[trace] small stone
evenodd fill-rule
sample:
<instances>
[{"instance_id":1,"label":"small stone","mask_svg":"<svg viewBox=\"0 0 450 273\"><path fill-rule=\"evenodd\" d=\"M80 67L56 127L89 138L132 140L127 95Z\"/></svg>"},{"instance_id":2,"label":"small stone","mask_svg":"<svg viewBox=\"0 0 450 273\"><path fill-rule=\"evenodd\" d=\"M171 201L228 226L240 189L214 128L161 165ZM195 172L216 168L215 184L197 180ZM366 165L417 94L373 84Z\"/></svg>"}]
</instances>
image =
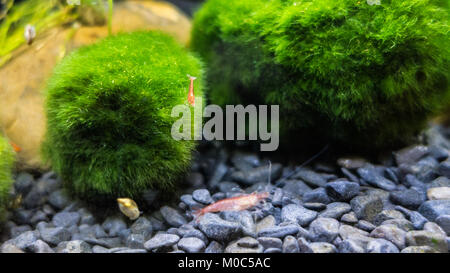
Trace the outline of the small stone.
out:
<instances>
[{"instance_id":1,"label":"small stone","mask_svg":"<svg viewBox=\"0 0 450 273\"><path fill-rule=\"evenodd\" d=\"M256 240L262 245L264 249L275 248L281 249L283 244L282 240L278 238L268 237L260 237Z\"/></svg>"},{"instance_id":2,"label":"small stone","mask_svg":"<svg viewBox=\"0 0 450 273\"><path fill-rule=\"evenodd\" d=\"M342 167L348 169L352 170L360 168L367 164L367 162L365 159L356 157L351 157L353 158L340 158L337 160L337 164Z\"/></svg>"},{"instance_id":3,"label":"small stone","mask_svg":"<svg viewBox=\"0 0 450 273\"><path fill-rule=\"evenodd\" d=\"M28 250L34 253L54 253L55 251L45 242L41 240L38 240L28 247Z\"/></svg>"},{"instance_id":4,"label":"small stone","mask_svg":"<svg viewBox=\"0 0 450 273\"><path fill-rule=\"evenodd\" d=\"M70 202L69 198L66 195L63 191L64 190L59 190L51 193L48 199L48 201L54 208L58 209L62 209L66 207Z\"/></svg>"},{"instance_id":5,"label":"small stone","mask_svg":"<svg viewBox=\"0 0 450 273\"><path fill-rule=\"evenodd\" d=\"M220 189L218 190L225 193L228 192L237 192L241 191L240 185L234 182L224 181L222 181L221 183L220 181L218 188Z\"/></svg>"},{"instance_id":6,"label":"small stone","mask_svg":"<svg viewBox=\"0 0 450 273\"><path fill-rule=\"evenodd\" d=\"M14 218L16 223L20 225L31 224L31 219L33 215L33 211L19 208L14 213Z\"/></svg>"},{"instance_id":7,"label":"small stone","mask_svg":"<svg viewBox=\"0 0 450 273\"><path fill-rule=\"evenodd\" d=\"M439 174L448 178L450 178L450 160L448 160L440 163L438 169Z\"/></svg>"},{"instance_id":8,"label":"small stone","mask_svg":"<svg viewBox=\"0 0 450 273\"><path fill-rule=\"evenodd\" d=\"M445 200L445 199L449 200L450 198L450 187L434 187L436 188L432 188L428 189L427 194L428 199L431 200Z\"/></svg>"},{"instance_id":9,"label":"small stone","mask_svg":"<svg viewBox=\"0 0 450 273\"><path fill-rule=\"evenodd\" d=\"M395 209L403 213L412 223L414 228L417 229L422 229L424 225L428 220L421 214L420 213L415 211L411 211L407 209L400 206L396 206Z\"/></svg>"},{"instance_id":10,"label":"small stone","mask_svg":"<svg viewBox=\"0 0 450 273\"><path fill-rule=\"evenodd\" d=\"M406 232L394 225L381 225L383 226L379 226L372 231L370 235L372 236L372 237L385 239L391 242L396 245L399 249L403 249L405 246L405 240Z\"/></svg>"},{"instance_id":11,"label":"small stone","mask_svg":"<svg viewBox=\"0 0 450 273\"><path fill-rule=\"evenodd\" d=\"M429 184L429 188L442 187L450 187L450 179L446 177L442 176L440 176L434 180Z\"/></svg>"},{"instance_id":12,"label":"small stone","mask_svg":"<svg viewBox=\"0 0 450 273\"><path fill-rule=\"evenodd\" d=\"M339 230L339 234L342 239L344 239L344 240L352 237L361 235L362 236L369 236L369 233L363 230L347 225L340 225Z\"/></svg>"},{"instance_id":13,"label":"small stone","mask_svg":"<svg viewBox=\"0 0 450 273\"><path fill-rule=\"evenodd\" d=\"M224 250L222 245L219 243L215 241L212 241L205 250L205 253L223 253Z\"/></svg>"},{"instance_id":14,"label":"small stone","mask_svg":"<svg viewBox=\"0 0 450 273\"><path fill-rule=\"evenodd\" d=\"M441 215L435 219L436 223L446 232L446 234L450 236L450 215Z\"/></svg>"},{"instance_id":15,"label":"small stone","mask_svg":"<svg viewBox=\"0 0 450 273\"><path fill-rule=\"evenodd\" d=\"M56 214L55 214L52 220L52 223L57 227L68 227L73 226L78 224L81 218L79 213L77 212L61 212Z\"/></svg>"},{"instance_id":16,"label":"small stone","mask_svg":"<svg viewBox=\"0 0 450 273\"><path fill-rule=\"evenodd\" d=\"M203 205L197 202L193 199L192 195L188 194L184 195L183 194L180 198L180 200L184 203L189 206L190 209L198 209L202 207L203 207Z\"/></svg>"},{"instance_id":17,"label":"small stone","mask_svg":"<svg viewBox=\"0 0 450 273\"><path fill-rule=\"evenodd\" d=\"M1 245L0 249L0 253L26 253L23 251L19 248L13 244L5 242L5 243Z\"/></svg>"},{"instance_id":18,"label":"small stone","mask_svg":"<svg viewBox=\"0 0 450 273\"><path fill-rule=\"evenodd\" d=\"M408 246L428 246L432 248L433 248L439 252L446 253L448 252L448 247L446 239L446 237L439 233L434 233L429 231L425 231L423 230L421 231L411 231L407 233L406 234L406 242Z\"/></svg>"},{"instance_id":19,"label":"small stone","mask_svg":"<svg viewBox=\"0 0 450 273\"><path fill-rule=\"evenodd\" d=\"M274 165L273 163L270 171L268 166L263 166L248 170L244 171L240 171L234 172L231 175L232 180L248 185L252 185L259 182L266 181L270 174L271 181L277 180L281 176L282 168L282 164L275 163Z\"/></svg>"},{"instance_id":20,"label":"small stone","mask_svg":"<svg viewBox=\"0 0 450 273\"><path fill-rule=\"evenodd\" d=\"M374 229L376 228L376 226L369 222L364 220L359 220L356 226L356 227L360 229L365 231L370 232Z\"/></svg>"},{"instance_id":21,"label":"small stone","mask_svg":"<svg viewBox=\"0 0 450 273\"><path fill-rule=\"evenodd\" d=\"M142 249L144 248L145 238L142 234L129 234L126 239L125 242L125 243L128 248L135 249Z\"/></svg>"},{"instance_id":22,"label":"small stone","mask_svg":"<svg viewBox=\"0 0 450 273\"><path fill-rule=\"evenodd\" d=\"M421 181L415 176L411 174L407 174L405 178L404 185L411 188L413 187L417 189L425 189L426 187L425 183L424 183ZM415 197L413 196L412 196L413 198ZM407 197L409 197L408 195ZM401 199L401 196L400 197Z\"/></svg>"},{"instance_id":23,"label":"small stone","mask_svg":"<svg viewBox=\"0 0 450 273\"><path fill-rule=\"evenodd\" d=\"M204 242L201 240L197 238L193 237L186 237L188 238L183 238L179 240L178 244L178 248L186 252L187 253L197 253L202 252L205 248L206 247Z\"/></svg>"},{"instance_id":24,"label":"small stone","mask_svg":"<svg viewBox=\"0 0 450 273\"><path fill-rule=\"evenodd\" d=\"M336 220L332 218L324 218L322 217L315 220L310 224L309 231L312 237L312 241L317 242L326 242L330 243L331 242L338 236L339 230L339 222Z\"/></svg>"},{"instance_id":25,"label":"small stone","mask_svg":"<svg viewBox=\"0 0 450 273\"><path fill-rule=\"evenodd\" d=\"M394 225L403 230L407 232L414 229L414 228L413 224L409 221L405 219L389 219L391 220L387 220L381 223L381 225Z\"/></svg>"},{"instance_id":26,"label":"small stone","mask_svg":"<svg viewBox=\"0 0 450 273\"><path fill-rule=\"evenodd\" d=\"M265 252L262 253L282 253L282 250L279 248L269 248L263 251Z\"/></svg>"},{"instance_id":27,"label":"small stone","mask_svg":"<svg viewBox=\"0 0 450 273\"><path fill-rule=\"evenodd\" d=\"M197 189L199 190L195 190L192 194L193 199L198 202L207 205L213 203L214 201L211 197L210 193L208 190L204 189Z\"/></svg>"},{"instance_id":28,"label":"small stone","mask_svg":"<svg viewBox=\"0 0 450 273\"><path fill-rule=\"evenodd\" d=\"M187 223L186 219L176 210L172 208L167 206L163 206L160 210L161 213L165 221L170 225L175 227L179 227L182 225Z\"/></svg>"},{"instance_id":29,"label":"small stone","mask_svg":"<svg viewBox=\"0 0 450 273\"><path fill-rule=\"evenodd\" d=\"M350 212L345 214L341 217L341 219L340 220L345 223L350 224L354 224L358 222L358 220L355 213L354 212Z\"/></svg>"},{"instance_id":30,"label":"small stone","mask_svg":"<svg viewBox=\"0 0 450 273\"><path fill-rule=\"evenodd\" d=\"M299 248L298 243L296 238L290 235L289 235L284 238L284 239L282 247L282 252L285 253L299 253Z\"/></svg>"},{"instance_id":31,"label":"small stone","mask_svg":"<svg viewBox=\"0 0 450 273\"><path fill-rule=\"evenodd\" d=\"M228 167L222 162L219 162L215 167L210 179L209 178L208 186L209 184L209 188L213 189L217 187L217 186L224 176L228 171Z\"/></svg>"},{"instance_id":32,"label":"small stone","mask_svg":"<svg viewBox=\"0 0 450 273\"><path fill-rule=\"evenodd\" d=\"M304 169L300 169L295 175L294 178L303 180L305 183L314 188L320 187L324 187L325 186L327 182L325 178L321 175L313 171L306 169L302 168Z\"/></svg>"},{"instance_id":33,"label":"small stone","mask_svg":"<svg viewBox=\"0 0 450 273\"><path fill-rule=\"evenodd\" d=\"M439 161L442 161L448 158L449 158L450 154L449 155L449 150L442 147L436 146L435 145L429 147L429 154L434 158Z\"/></svg>"},{"instance_id":34,"label":"small stone","mask_svg":"<svg viewBox=\"0 0 450 273\"><path fill-rule=\"evenodd\" d=\"M311 250L312 248L313 253L336 253L337 251L336 247L333 244L324 242L315 242L310 244Z\"/></svg>"},{"instance_id":35,"label":"small stone","mask_svg":"<svg viewBox=\"0 0 450 273\"><path fill-rule=\"evenodd\" d=\"M139 234L143 236L144 236L145 239L148 239L150 235L151 237L152 231L152 225L150 221L143 217L139 217L132 225L130 228L132 234Z\"/></svg>"},{"instance_id":36,"label":"small stone","mask_svg":"<svg viewBox=\"0 0 450 273\"><path fill-rule=\"evenodd\" d=\"M281 215L282 221L287 222L297 223L301 226L306 226L314 220L317 216L317 212L310 210L307 209L301 206L294 204L289 204L291 205L284 206L282 209Z\"/></svg>"},{"instance_id":37,"label":"small stone","mask_svg":"<svg viewBox=\"0 0 450 273\"><path fill-rule=\"evenodd\" d=\"M41 236L43 241L44 241L49 244L53 245L57 245L61 242L70 240L72 235L66 228L60 227L57 227L53 228L42 228L40 231Z\"/></svg>"},{"instance_id":38,"label":"small stone","mask_svg":"<svg viewBox=\"0 0 450 273\"><path fill-rule=\"evenodd\" d=\"M351 239L345 239L338 245L338 249L340 253L365 253L365 249L361 246L355 241Z\"/></svg>"},{"instance_id":39,"label":"small stone","mask_svg":"<svg viewBox=\"0 0 450 273\"><path fill-rule=\"evenodd\" d=\"M10 230L10 237L13 238L14 238L21 234L32 230L30 226L28 225L23 225L19 226L13 226Z\"/></svg>"},{"instance_id":40,"label":"small stone","mask_svg":"<svg viewBox=\"0 0 450 273\"><path fill-rule=\"evenodd\" d=\"M113 248L118 247L122 245L122 240L118 237L113 237L111 238L102 238L98 239L92 238L86 238L83 240L92 245L99 245L103 247L109 248Z\"/></svg>"},{"instance_id":41,"label":"small stone","mask_svg":"<svg viewBox=\"0 0 450 273\"><path fill-rule=\"evenodd\" d=\"M93 253L108 253L108 249L104 247L98 245L94 245L92 248Z\"/></svg>"},{"instance_id":42,"label":"small stone","mask_svg":"<svg viewBox=\"0 0 450 273\"><path fill-rule=\"evenodd\" d=\"M201 217L198 223L198 227L208 238L219 241L224 241L229 240L234 237L238 235L241 231L241 226L235 222L225 221L215 214L207 213Z\"/></svg>"},{"instance_id":43,"label":"small stone","mask_svg":"<svg viewBox=\"0 0 450 273\"><path fill-rule=\"evenodd\" d=\"M384 239L374 239L376 240L371 240L367 245L367 252L370 253L399 253L399 249L392 243L391 242Z\"/></svg>"},{"instance_id":44,"label":"small stone","mask_svg":"<svg viewBox=\"0 0 450 273\"><path fill-rule=\"evenodd\" d=\"M27 194L32 188L34 183L34 178L31 174L24 172L20 172L22 173L19 173L15 180L14 185L16 192L22 194L23 196Z\"/></svg>"},{"instance_id":45,"label":"small stone","mask_svg":"<svg viewBox=\"0 0 450 273\"><path fill-rule=\"evenodd\" d=\"M330 203L330 199L327 194L326 190L323 188L322 187L312 190L309 191L303 194L302 201L305 203L319 203L326 204Z\"/></svg>"},{"instance_id":46,"label":"small stone","mask_svg":"<svg viewBox=\"0 0 450 273\"><path fill-rule=\"evenodd\" d=\"M375 196L371 195L367 195L365 196L358 196L352 199L350 203L352 209L355 213L358 219L362 219L371 222L375 219L376 215L382 211L383 207L383 203L380 197Z\"/></svg>"},{"instance_id":47,"label":"small stone","mask_svg":"<svg viewBox=\"0 0 450 273\"><path fill-rule=\"evenodd\" d=\"M304 195L307 192L311 191L311 188L302 181L300 180L288 180L283 183L285 184L282 189L283 189L284 192L288 192L300 197Z\"/></svg>"},{"instance_id":48,"label":"small stone","mask_svg":"<svg viewBox=\"0 0 450 273\"><path fill-rule=\"evenodd\" d=\"M254 248L258 247L259 243L256 239L255 239L251 237L247 236L238 240L237 243L240 247L253 248Z\"/></svg>"},{"instance_id":49,"label":"small stone","mask_svg":"<svg viewBox=\"0 0 450 273\"><path fill-rule=\"evenodd\" d=\"M122 249L124 250L120 250L113 253L128 253L132 254L139 253L146 253L148 252L144 249Z\"/></svg>"},{"instance_id":50,"label":"small stone","mask_svg":"<svg viewBox=\"0 0 450 273\"><path fill-rule=\"evenodd\" d=\"M326 188L327 195L337 201L348 201L354 197L359 193L360 187L358 183L346 181L335 181L337 182L333 182L327 183Z\"/></svg>"},{"instance_id":51,"label":"small stone","mask_svg":"<svg viewBox=\"0 0 450 273\"><path fill-rule=\"evenodd\" d=\"M351 211L351 207L349 204L342 202L336 202L328 204L326 210L320 213L319 217L323 217L330 218L339 219L343 215Z\"/></svg>"},{"instance_id":52,"label":"small stone","mask_svg":"<svg viewBox=\"0 0 450 273\"><path fill-rule=\"evenodd\" d=\"M90 245L87 243L83 241L79 240L75 240L73 241L63 242L59 243L56 249L58 253L92 253L92 249Z\"/></svg>"},{"instance_id":53,"label":"small stone","mask_svg":"<svg viewBox=\"0 0 450 273\"><path fill-rule=\"evenodd\" d=\"M233 241L235 242L232 242L226 247L224 252L227 253L263 253L263 248L262 246L258 244L258 247L254 248L250 248L242 247L238 245L238 241Z\"/></svg>"},{"instance_id":54,"label":"small stone","mask_svg":"<svg viewBox=\"0 0 450 273\"><path fill-rule=\"evenodd\" d=\"M397 165L406 164L412 164L416 162L422 158L429 153L429 150L427 146L421 145L414 145L405 148L393 154L396 160Z\"/></svg>"},{"instance_id":55,"label":"small stone","mask_svg":"<svg viewBox=\"0 0 450 273\"><path fill-rule=\"evenodd\" d=\"M297 241L299 248L299 252L302 253L313 253L313 250L310 245L306 240L305 238L301 237L300 236Z\"/></svg>"},{"instance_id":56,"label":"small stone","mask_svg":"<svg viewBox=\"0 0 450 273\"><path fill-rule=\"evenodd\" d=\"M246 210L242 211L227 211L221 212L221 216L222 216L224 220L228 221L237 222L241 225L243 235L252 237L256 237L257 232L256 229L256 225L254 222L252 214L249 211Z\"/></svg>"},{"instance_id":57,"label":"small stone","mask_svg":"<svg viewBox=\"0 0 450 273\"><path fill-rule=\"evenodd\" d=\"M319 212L325 210L327 206L325 204L319 203L303 203L303 206L307 209L317 211Z\"/></svg>"},{"instance_id":58,"label":"small stone","mask_svg":"<svg viewBox=\"0 0 450 273\"><path fill-rule=\"evenodd\" d=\"M392 191L396 189L396 184L381 175L376 171L375 167L371 165L367 165L366 167L360 168L356 171L360 176L365 181L371 185L388 191Z\"/></svg>"},{"instance_id":59,"label":"small stone","mask_svg":"<svg viewBox=\"0 0 450 273\"><path fill-rule=\"evenodd\" d=\"M350 171L349 170L345 168L341 168L341 171L345 177L349 180L353 182L360 183L360 179Z\"/></svg>"},{"instance_id":60,"label":"small stone","mask_svg":"<svg viewBox=\"0 0 450 273\"><path fill-rule=\"evenodd\" d=\"M377 215L374 220L374 224L377 226L381 224L383 222L387 220L394 219L404 219L404 217L402 213L396 210L384 210L377 214Z\"/></svg>"},{"instance_id":61,"label":"small stone","mask_svg":"<svg viewBox=\"0 0 450 273\"><path fill-rule=\"evenodd\" d=\"M436 218L442 215L446 215L450 214L450 200L431 200L424 203L419 207L418 212L428 219L430 221L434 222Z\"/></svg>"},{"instance_id":62,"label":"small stone","mask_svg":"<svg viewBox=\"0 0 450 273\"><path fill-rule=\"evenodd\" d=\"M34 244L39 238L39 232L37 231L27 231L10 240L6 242L8 242L12 244L22 250L25 250Z\"/></svg>"},{"instance_id":63,"label":"small stone","mask_svg":"<svg viewBox=\"0 0 450 273\"><path fill-rule=\"evenodd\" d=\"M446 237L446 233L440 226L433 222L427 222L424 226L423 230L428 231L436 234L440 234L445 237Z\"/></svg>"},{"instance_id":64,"label":"small stone","mask_svg":"<svg viewBox=\"0 0 450 273\"><path fill-rule=\"evenodd\" d=\"M102 227L111 237L115 237L118 236L121 231L127 228L127 226L125 222L122 217L119 217L114 216L106 218L102 225Z\"/></svg>"},{"instance_id":65,"label":"small stone","mask_svg":"<svg viewBox=\"0 0 450 273\"><path fill-rule=\"evenodd\" d=\"M390 200L395 204L397 204L405 207L411 209L417 209L424 201L425 203L425 199L422 193L412 188L407 190L391 192L389 196Z\"/></svg>"},{"instance_id":66,"label":"small stone","mask_svg":"<svg viewBox=\"0 0 450 273\"><path fill-rule=\"evenodd\" d=\"M298 233L300 228L296 225L290 224L291 225L280 226L276 226L263 229L258 232L258 237L266 237L283 238L288 235L294 235Z\"/></svg>"},{"instance_id":67,"label":"small stone","mask_svg":"<svg viewBox=\"0 0 450 273\"><path fill-rule=\"evenodd\" d=\"M411 246L407 247L402 250L401 249L401 253L436 253L439 252L434 249L434 248L427 246Z\"/></svg>"},{"instance_id":68,"label":"small stone","mask_svg":"<svg viewBox=\"0 0 450 273\"><path fill-rule=\"evenodd\" d=\"M176 244L180 239L181 238L177 235L161 233L160 234L156 234L156 235L146 242L144 244L145 249L149 250L150 251L156 249L162 248L169 247Z\"/></svg>"}]
</instances>

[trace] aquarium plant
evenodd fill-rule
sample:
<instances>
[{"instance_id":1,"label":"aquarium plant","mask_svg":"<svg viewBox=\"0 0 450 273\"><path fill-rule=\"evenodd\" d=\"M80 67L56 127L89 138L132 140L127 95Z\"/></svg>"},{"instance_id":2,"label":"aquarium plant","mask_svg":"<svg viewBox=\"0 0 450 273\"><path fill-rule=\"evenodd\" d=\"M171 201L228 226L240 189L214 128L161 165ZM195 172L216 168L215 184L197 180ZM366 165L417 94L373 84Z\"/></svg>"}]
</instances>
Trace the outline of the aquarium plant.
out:
<instances>
[{"instance_id":1,"label":"aquarium plant","mask_svg":"<svg viewBox=\"0 0 450 273\"><path fill-rule=\"evenodd\" d=\"M172 108L176 105L187 105L190 80L187 75L193 75L197 77L195 88L195 97L202 97L202 63L172 38L160 32L136 32L111 36L91 46L83 47L67 56L55 69L46 89L46 96L45 108L48 121L43 153L57 173L61 175L67 188L80 197L93 201L105 198L134 197L151 187L169 189L184 173L191 163L191 153L195 146L194 141L177 141L171 137L171 127L178 118L171 117Z\"/></svg>"},{"instance_id":2,"label":"aquarium plant","mask_svg":"<svg viewBox=\"0 0 450 273\"><path fill-rule=\"evenodd\" d=\"M251 103L280 104L280 128L284 136L321 136L324 141L337 141L354 147L377 148L399 144L406 141L422 128L427 118L438 111L450 101L449 82L449 6L438 0L406 0L402 1L380 0L309 0L258 0L250 1L228 0L210 0L195 14L190 47L201 54L208 66L209 97L211 102L219 104Z\"/></svg>"},{"instance_id":3,"label":"aquarium plant","mask_svg":"<svg viewBox=\"0 0 450 273\"><path fill-rule=\"evenodd\" d=\"M0 135L0 221L3 218L9 201L9 194L13 183L12 174L12 169L14 161L14 152L10 144L5 138Z\"/></svg>"}]
</instances>

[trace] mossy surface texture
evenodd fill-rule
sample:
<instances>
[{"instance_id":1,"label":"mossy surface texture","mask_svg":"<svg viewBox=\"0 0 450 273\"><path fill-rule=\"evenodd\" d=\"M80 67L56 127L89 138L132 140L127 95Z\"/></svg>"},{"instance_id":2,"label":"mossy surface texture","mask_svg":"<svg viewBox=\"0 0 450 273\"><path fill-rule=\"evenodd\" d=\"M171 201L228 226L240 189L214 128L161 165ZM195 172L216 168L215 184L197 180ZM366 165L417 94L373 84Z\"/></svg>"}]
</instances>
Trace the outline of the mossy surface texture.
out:
<instances>
[{"instance_id":1,"label":"mossy surface texture","mask_svg":"<svg viewBox=\"0 0 450 273\"><path fill-rule=\"evenodd\" d=\"M0 220L2 220L8 203L9 193L13 183L12 174L12 169L14 161L14 153L10 145L7 140L0 135Z\"/></svg>"},{"instance_id":2,"label":"mossy surface texture","mask_svg":"<svg viewBox=\"0 0 450 273\"><path fill-rule=\"evenodd\" d=\"M228 0L210 0L195 14L191 43L192 48L200 53L207 62L211 101L222 105L230 103L259 103L280 105L281 131L323 136L324 140L337 140L353 146L378 148L404 142L422 128L428 116L438 111L450 101L449 78L449 10L446 1L416 0L395 1L381 0L381 5L369 5L366 1L332 0L295 1L291 0L258 0L250 1Z\"/></svg>"},{"instance_id":3,"label":"mossy surface texture","mask_svg":"<svg viewBox=\"0 0 450 273\"><path fill-rule=\"evenodd\" d=\"M170 133L175 118L170 117L173 105L186 104L188 94L189 80L187 74L199 77L195 83L196 97L202 97L202 66L200 61L176 43L174 39L158 32L136 32L107 38L96 44L78 50L65 58L56 68L49 82L46 94L46 110L48 121L48 128L43 150L45 157L49 159L53 167L62 177L67 187L74 193L83 198L98 197L110 198L125 197L135 197L150 187L167 188L171 187L189 166L192 151L196 144L192 141L175 141Z\"/></svg>"}]
</instances>

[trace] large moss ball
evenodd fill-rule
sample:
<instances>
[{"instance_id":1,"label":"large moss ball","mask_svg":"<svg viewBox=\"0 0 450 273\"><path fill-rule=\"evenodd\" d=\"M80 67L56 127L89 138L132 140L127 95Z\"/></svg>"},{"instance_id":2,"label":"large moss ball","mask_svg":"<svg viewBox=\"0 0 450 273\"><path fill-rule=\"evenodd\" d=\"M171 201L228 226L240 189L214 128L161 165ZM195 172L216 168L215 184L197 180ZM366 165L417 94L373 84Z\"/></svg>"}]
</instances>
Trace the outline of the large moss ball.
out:
<instances>
[{"instance_id":1,"label":"large moss ball","mask_svg":"<svg viewBox=\"0 0 450 273\"><path fill-rule=\"evenodd\" d=\"M405 142L421 129L428 117L440 110L445 103L450 101L449 82L449 11L447 1L429 0L332 0L255 0L251 1L229 0L210 0L195 14L191 43L192 48L203 56L208 66L209 99L213 102L222 105L232 103L280 104L280 128L285 136L321 136L324 141L336 140L352 146L377 148Z\"/></svg>"},{"instance_id":2,"label":"large moss ball","mask_svg":"<svg viewBox=\"0 0 450 273\"><path fill-rule=\"evenodd\" d=\"M0 220L2 220L5 214L9 199L9 194L13 183L12 174L12 169L14 161L15 156L12 148L9 142L4 138L0 134Z\"/></svg>"},{"instance_id":3,"label":"large moss ball","mask_svg":"<svg viewBox=\"0 0 450 273\"><path fill-rule=\"evenodd\" d=\"M187 105L188 92L190 81L187 74L198 77L195 83L195 97L202 97L202 66L201 62L167 35L157 32L137 32L109 37L96 44L81 48L63 59L55 69L49 81L46 96L47 133L43 147L44 157L49 160L54 170L61 175L66 187L81 198L100 198L135 197L151 187L169 188L185 173L191 161L191 153L195 146L194 141L178 141L171 137L172 124L180 118L171 116L172 108L177 105Z\"/></svg>"}]
</instances>

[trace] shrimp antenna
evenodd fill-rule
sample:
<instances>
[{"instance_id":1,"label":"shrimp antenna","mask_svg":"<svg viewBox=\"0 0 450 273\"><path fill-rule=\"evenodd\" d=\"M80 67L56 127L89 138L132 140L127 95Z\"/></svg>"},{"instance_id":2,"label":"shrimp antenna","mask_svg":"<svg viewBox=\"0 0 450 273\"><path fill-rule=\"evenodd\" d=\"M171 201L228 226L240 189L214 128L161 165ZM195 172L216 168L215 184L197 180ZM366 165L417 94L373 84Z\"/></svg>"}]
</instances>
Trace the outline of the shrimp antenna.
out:
<instances>
[{"instance_id":1,"label":"shrimp antenna","mask_svg":"<svg viewBox=\"0 0 450 273\"><path fill-rule=\"evenodd\" d=\"M329 144L327 144L322 150L300 165L301 166L296 167L293 171L281 179L277 181L276 186L280 185L282 183L291 177L295 174L299 172L302 167L310 163L321 155L329 148Z\"/></svg>"}]
</instances>

